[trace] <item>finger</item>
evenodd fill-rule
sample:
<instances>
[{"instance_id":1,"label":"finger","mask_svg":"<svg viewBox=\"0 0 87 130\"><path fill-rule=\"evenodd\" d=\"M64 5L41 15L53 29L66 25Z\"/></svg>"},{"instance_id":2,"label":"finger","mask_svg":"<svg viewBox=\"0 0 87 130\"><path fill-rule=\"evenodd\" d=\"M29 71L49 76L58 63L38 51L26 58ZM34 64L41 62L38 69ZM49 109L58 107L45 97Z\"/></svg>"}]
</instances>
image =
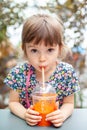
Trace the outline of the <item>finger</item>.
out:
<instances>
[{"instance_id":1,"label":"finger","mask_svg":"<svg viewBox=\"0 0 87 130\"><path fill-rule=\"evenodd\" d=\"M53 120L60 119L64 120L64 116L61 114L55 114L57 115L50 116L46 116L46 119L49 120Z\"/></svg>"},{"instance_id":2,"label":"finger","mask_svg":"<svg viewBox=\"0 0 87 130\"><path fill-rule=\"evenodd\" d=\"M35 120L41 120L43 118L41 116L30 115L26 116L27 121L28 119Z\"/></svg>"},{"instance_id":3,"label":"finger","mask_svg":"<svg viewBox=\"0 0 87 130\"><path fill-rule=\"evenodd\" d=\"M40 119L42 118L35 118L37 119L31 118L26 118L26 121L34 123L36 123L42 120Z\"/></svg>"},{"instance_id":4,"label":"finger","mask_svg":"<svg viewBox=\"0 0 87 130\"><path fill-rule=\"evenodd\" d=\"M26 123L27 121L29 125L30 123L32 125L33 124L37 124L40 120L41 122L41 118L43 117L39 116L36 116L30 115L30 117L26 118Z\"/></svg>"},{"instance_id":5,"label":"finger","mask_svg":"<svg viewBox=\"0 0 87 130\"><path fill-rule=\"evenodd\" d=\"M57 123L65 121L64 120L61 116L60 118L56 116L55 118L55 116L53 117L46 118L46 120L52 122L53 123Z\"/></svg>"},{"instance_id":6,"label":"finger","mask_svg":"<svg viewBox=\"0 0 87 130\"><path fill-rule=\"evenodd\" d=\"M59 109L46 115L47 118L52 116L59 115L60 114L60 110Z\"/></svg>"},{"instance_id":7,"label":"finger","mask_svg":"<svg viewBox=\"0 0 87 130\"><path fill-rule=\"evenodd\" d=\"M26 121L27 124L33 126L38 124L38 122L34 123Z\"/></svg>"},{"instance_id":8,"label":"finger","mask_svg":"<svg viewBox=\"0 0 87 130\"><path fill-rule=\"evenodd\" d=\"M59 102L57 101L56 104L55 109L56 111L59 107Z\"/></svg>"},{"instance_id":9,"label":"finger","mask_svg":"<svg viewBox=\"0 0 87 130\"><path fill-rule=\"evenodd\" d=\"M33 110L33 108L34 110L33 105L31 105L30 108L31 109Z\"/></svg>"},{"instance_id":10,"label":"finger","mask_svg":"<svg viewBox=\"0 0 87 130\"><path fill-rule=\"evenodd\" d=\"M39 115L39 112L36 111L30 108L29 107L26 111L27 113L35 115Z\"/></svg>"},{"instance_id":11,"label":"finger","mask_svg":"<svg viewBox=\"0 0 87 130\"><path fill-rule=\"evenodd\" d=\"M46 117L46 120L49 121L53 123L57 123L65 121L64 120L64 116L60 113L59 115L55 115Z\"/></svg>"},{"instance_id":12,"label":"finger","mask_svg":"<svg viewBox=\"0 0 87 130\"><path fill-rule=\"evenodd\" d=\"M63 119L54 119L56 120L50 120L50 122L54 123L52 124L57 124L62 122L63 124Z\"/></svg>"},{"instance_id":13,"label":"finger","mask_svg":"<svg viewBox=\"0 0 87 130\"><path fill-rule=\"evenodd\" d=\"M62 126L63 123L61 121L60 123L54 124L52 124L56 127L58 127Z\"/></svg>"}]
</instances>

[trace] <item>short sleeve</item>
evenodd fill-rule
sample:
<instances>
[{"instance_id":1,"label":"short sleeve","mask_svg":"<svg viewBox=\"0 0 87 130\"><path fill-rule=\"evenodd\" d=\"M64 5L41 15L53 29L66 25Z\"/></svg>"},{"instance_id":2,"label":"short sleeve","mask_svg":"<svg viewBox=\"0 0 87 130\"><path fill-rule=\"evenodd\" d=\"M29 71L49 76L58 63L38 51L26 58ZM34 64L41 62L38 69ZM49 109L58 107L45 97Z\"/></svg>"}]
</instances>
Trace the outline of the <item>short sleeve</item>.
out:
<instances>
[{"instance_id":1,"label":"short sleeve","mask_svg":"<svg viewBox=\"0 0 87 130\"><path fill-rule=\"evenodd\" d=\"M70 67L68 71L67 72L66 81L66 85L64 93L64 96L67 96L79 91L80 91L79 82L78 77L74 69L72 68L74 67Z\"/></svg>"},{"instance_id":2,"label":"short sleeve","mask_svg":"<svg viewBox=\"0 0 87 130\"><path fill-rule=\"evenodd\" d=\"M26 78L24 70L24 67L22 66L17 66L12 69L11 70L5 79L4 82L6 85L15 90L18 91L25 85L25 79L26 81L25 77Z\"/></svg>"}]
</instances>

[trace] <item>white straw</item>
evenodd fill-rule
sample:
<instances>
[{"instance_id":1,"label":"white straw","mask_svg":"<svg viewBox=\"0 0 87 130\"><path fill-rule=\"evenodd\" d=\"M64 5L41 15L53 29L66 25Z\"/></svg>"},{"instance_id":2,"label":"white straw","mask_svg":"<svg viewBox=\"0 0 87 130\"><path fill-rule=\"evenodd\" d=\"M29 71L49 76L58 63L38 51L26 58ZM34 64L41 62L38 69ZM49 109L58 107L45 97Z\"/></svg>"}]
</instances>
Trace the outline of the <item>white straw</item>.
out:
<instances>
[{"instance_id":1,"label":"white straw","mask_svg":"<svg viewBox=\"0 0 87 130\"><path fill-rule=\"evenodd\" d=\"M44 72L44 68L42 66L42 78L43 88L45 85L44 86L45 79Z\"/></svg>"}]
</instances>

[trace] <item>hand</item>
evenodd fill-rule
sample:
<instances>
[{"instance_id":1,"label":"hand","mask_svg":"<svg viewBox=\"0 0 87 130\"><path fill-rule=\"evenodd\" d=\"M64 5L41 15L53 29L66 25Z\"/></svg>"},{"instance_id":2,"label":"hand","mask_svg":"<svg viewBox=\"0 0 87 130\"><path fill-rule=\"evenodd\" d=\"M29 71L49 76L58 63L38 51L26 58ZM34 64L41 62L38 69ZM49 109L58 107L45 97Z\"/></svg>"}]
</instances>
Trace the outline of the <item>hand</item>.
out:
<instances>
[{"instance_id":1,"label":"hand","mask_svg":"<svg viewBox=\"0 0 87 130\"><path fill-rule=\"evenodd\" d=\"M41 122L41 116L39 116L39 112L33 110L33 106L29 106L31 107L27 109L25 113L25 119L27 123L28 124L32 126L37 125L40 120Z\"/></svg>"},{"instance_id":2,"label":"hand","mask_svg":"<svg viewBox=\"0 0 87 130\"><path fill-rule=\"evenodd\" d=\"M47 114L46 119L46 120L51 122L55 127L59 127L63 124L64 120L64 116L65 117L63 113L60 109L55 110L57 111L52 112L49 114Z\"/></svg>"}]
</instances>

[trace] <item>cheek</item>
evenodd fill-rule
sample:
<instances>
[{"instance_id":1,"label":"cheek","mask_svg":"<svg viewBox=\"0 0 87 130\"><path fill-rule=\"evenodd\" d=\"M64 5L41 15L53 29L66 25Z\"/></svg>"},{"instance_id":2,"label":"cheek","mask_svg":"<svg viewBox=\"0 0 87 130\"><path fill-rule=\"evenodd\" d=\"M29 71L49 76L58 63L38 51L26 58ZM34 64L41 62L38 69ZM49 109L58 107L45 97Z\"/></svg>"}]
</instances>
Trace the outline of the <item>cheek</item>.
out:
<instances>
[{"instance_id":1,"label":"cheek","mask_svg":"<svg viewBox=\"0 0 87 130\"><path fill-rule=\"evenodd\" d=\"M31 62L35 62L35 57L29 56L28 57L29 61Z\"/></svg>"},{"instance_id":2,"label":"cheek","mask_svg":"<svg viewBox=\"0 0 87 130\"><path fill-rule=\"evenodd\" d=\"M56 51L53 56L55 60L57 57L58 59L59 54L59 53L60 52Z\"/></svg>"},{"instance_id":3,"label":"cheek","mask_svg":"<svg viewBox=\"0 0 87 130\"><path fill-rule=\"evenodd\" d=\"M34 57L28 57L28 59L29 63L33 65L34 67L37 63L37 59Z\"/></svg>"},{"instance_id":4,"label":"cheek","mask_svg":"<svg viewBox=\"0 0 87 130\"><path fill-rule=\"evenodd\" d=\"M56 55L54 56L50 56L52 57L48 58L48 62L51 64L56 62L58 58L58 56Z\"/></svg>"}]
</instances>

